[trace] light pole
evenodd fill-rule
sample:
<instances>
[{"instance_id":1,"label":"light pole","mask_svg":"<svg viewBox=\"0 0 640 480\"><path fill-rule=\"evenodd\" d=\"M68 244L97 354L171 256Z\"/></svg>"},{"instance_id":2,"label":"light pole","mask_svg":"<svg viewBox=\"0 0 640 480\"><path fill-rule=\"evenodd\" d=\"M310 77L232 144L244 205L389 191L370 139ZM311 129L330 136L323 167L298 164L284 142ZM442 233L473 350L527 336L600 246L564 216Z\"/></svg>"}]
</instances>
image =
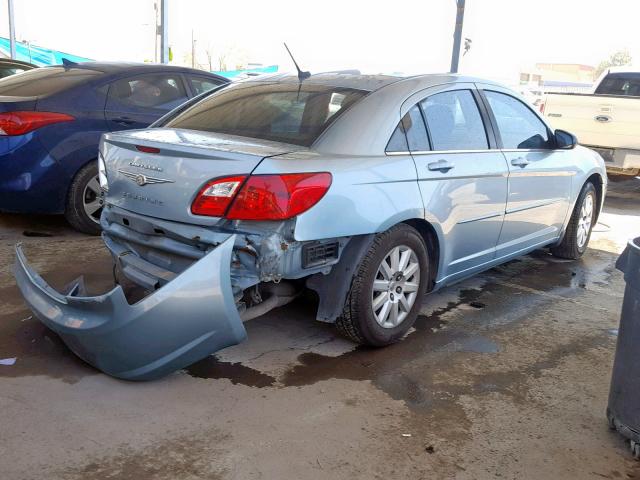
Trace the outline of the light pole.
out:
<instances>
[{"instance_id":1,"label":"light pole","mask_svg":"<svg viewBox=\"0 0 640 480\"><path fill-rule=\"evenodd\" d=\"M462 32L465 4L465 0L456 0L457 10L456 17L456 21L454 33L454 38L452 54L451 60L451 64L450 73L457 73L458 71L459 58L460 54Z\"/></svg>"},{"instance_id":2,"label":"light pole","mask_svg":"<svg viewBox=\"0 0 640 480\"><path fill-rule=\"evenodd\" d=\"M161 38L160 41L160 62L164 64L169 63L169 56L168 33L168 0L160 0L160 25L159 29Z\"/></svg>"},{"instance_id":3,"label":"light pole","mask_svg":"<svg viewBox=\"0 0 640 480\"><path fill-rule=\"evenodd\" d=\"M13 0L8 0L8 13L9 25L10 47L10 55L12 59L16 59L16 45L15 34L14 17Z\"/></svg>"}]
</instances>

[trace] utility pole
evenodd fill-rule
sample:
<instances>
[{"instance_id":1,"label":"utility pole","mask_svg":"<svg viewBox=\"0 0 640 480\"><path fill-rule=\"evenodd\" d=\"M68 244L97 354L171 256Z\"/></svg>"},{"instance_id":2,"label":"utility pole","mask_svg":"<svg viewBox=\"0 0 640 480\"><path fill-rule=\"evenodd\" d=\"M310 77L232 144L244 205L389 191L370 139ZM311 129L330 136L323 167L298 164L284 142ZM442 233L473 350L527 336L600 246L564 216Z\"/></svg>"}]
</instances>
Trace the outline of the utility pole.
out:
<instances>
[{"instance_id":1,"label":"utility pole","mask_svg":"<svg viewBox=\"0 0 640 480\"><path fill-rule=\"evenodd\" d=\"M465 5L465 0L455 0L457 7L456 21L454 33L454 38L452 54L451 60L451 64L450 73L457 73L458 71L459 58L460 54L462 32L464 15Z\"/></svg>"},{"instance_id":2,"label":"utility pole","mask_svg":"<svg viewBox=\"0 0 640 480\"><path fill-rule=\"evenodd\" d=\"M194 32L192 28L192 39L191 37L192 43L192 68L195 68L195 45Z\"/></svg>"},{"instance_id":3,"label":"utility pole","mask_svg":"<svg viewBox=\"0 0 640 480\"><path fill-rule=\"evenodd\" d=\"M160 0L160 21L159 32L161 37L160 42L160 62L164 64L169 62L168 28L168 0Z\"/></svg>"},{"instance_id":4,"label":"utility pole","mask_svg":"<svg viewBox=\"0 0 640 480\"><path fill-rule=\"evenodd\" d=\"M8 9L9 25L10 47L10 55L12 59L16 59L16 47L15 32L14 17L13 0L8 0Z\"/></svg>"}]
</instances>

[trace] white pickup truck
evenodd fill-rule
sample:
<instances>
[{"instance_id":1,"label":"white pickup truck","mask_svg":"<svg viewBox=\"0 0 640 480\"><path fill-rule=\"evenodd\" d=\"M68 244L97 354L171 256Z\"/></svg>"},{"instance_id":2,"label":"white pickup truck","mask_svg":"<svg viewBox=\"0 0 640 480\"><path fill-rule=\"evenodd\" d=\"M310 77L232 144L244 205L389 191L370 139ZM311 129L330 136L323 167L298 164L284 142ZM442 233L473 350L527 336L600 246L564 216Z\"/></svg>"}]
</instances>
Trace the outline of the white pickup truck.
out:
<instances>
[{"instance_id":1,"label":"white pickup truck","mask_svg":"<svg viewBox=\"0 0 640 480\"><path fill-rule=\"evenodd\" d=\"M543 106L543 112L553 127L571 132L577 136L579 143L595 150L604 158L607 169L610 173L637 175L640 171L640 69L631 69L627 67L617 67L605 71L596 83L593 93L588 94L574 93L548 93Z\"/></svg>"}]
</instances>

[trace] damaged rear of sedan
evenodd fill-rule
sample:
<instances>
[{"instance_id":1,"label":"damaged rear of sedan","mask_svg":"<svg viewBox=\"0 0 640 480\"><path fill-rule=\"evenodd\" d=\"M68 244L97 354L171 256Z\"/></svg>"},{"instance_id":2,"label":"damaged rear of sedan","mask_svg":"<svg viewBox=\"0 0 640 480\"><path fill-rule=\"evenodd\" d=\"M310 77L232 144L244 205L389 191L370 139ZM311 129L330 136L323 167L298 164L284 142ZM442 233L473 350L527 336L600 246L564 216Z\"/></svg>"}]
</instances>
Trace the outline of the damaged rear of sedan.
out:
<instances>
[{"instance_id":1,"label":"damaged rear of sedan","mask_svg":"<svg viewBox=\"0 0 640 480\"><path fill-rule=\"evenodd\" d=\"M545 245L556 255L575 259L584 253L606 191L606 176L600 156L575 144L575 138L563 131L552 132L542 119L512 92L495 84L453 75L429 75L405 78L346 74L318 74L302 81L296 76L278 76L240 82L170 114L150 129L105 134L100 146L99 177L107 198L101 220L104 241L114 259L117 286L106 294L88 297L81 280L74 281L62 293L51 288L30 266L17 246L16 279L26 301L39 319L56 332L78 356L110 375L131 380L154 379L186 366L218 350L241 342L246 336L243 323L293 299L306 287L318 292L317 320L334 323L345 336L359 343L383 347L401 339L415 322L424 294Z\"/></svg>"}]
</instances>

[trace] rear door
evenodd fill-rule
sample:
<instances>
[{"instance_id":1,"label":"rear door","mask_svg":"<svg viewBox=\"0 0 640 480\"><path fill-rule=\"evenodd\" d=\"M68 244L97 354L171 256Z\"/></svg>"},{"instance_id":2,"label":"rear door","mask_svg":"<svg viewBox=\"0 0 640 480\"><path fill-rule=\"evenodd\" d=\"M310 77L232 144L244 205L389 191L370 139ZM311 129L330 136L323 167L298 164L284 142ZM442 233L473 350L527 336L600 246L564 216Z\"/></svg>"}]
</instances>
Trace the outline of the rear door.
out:
<instances>
[{"instance_id":1,"label":"rear door","mask_svg":"<svg viewBox=\"0 0 640 480\"><path fill-rule=\"evenodd\" d=\"M159 118L174 108L187 101L189 97L181 75L176 73L155 73L138 75L117 80L110 84L105 111L105 117L112 131L135 128L145 128Z\"/></svg>"},{"instance_id":2,"label":"rear door","mask_svg":"<svg viewBox=\"0 0 640 480\"><path fill-rule=\"evenodd\" d=\"M434 87L410 98L402 107L407 110L405 118L409 146L416 165L420 190L424 201L427 220L435 222L441 226L445 241L441 254L441 279L465 276L472 273L493 259L503 220L507 190L507 168L504 157L495 147L495 141L487 121L483 118L484 108L473 85L460 83L454 85ZM410 139L416 135L413 130L422 131L426 124L426 135L419 134L417 142Z\"/></svg>"},{"instance_id":3,"label":"rear door","mask_svg":"<svg viewBox=\"0 0 640 480\"><path fill-rule=\"evenodd\" d=\"M570 151L555 149L555 140L551 131L536 113L527 105L507 90L492 86L486 86L481 91L485 99L495 127L497 138L508 164L509 171L508 196L504 222L497 247L497 256L501 257L548 243L560 235L569 207L572 177L575 173Z\"/></svg>"}]
</instances>

